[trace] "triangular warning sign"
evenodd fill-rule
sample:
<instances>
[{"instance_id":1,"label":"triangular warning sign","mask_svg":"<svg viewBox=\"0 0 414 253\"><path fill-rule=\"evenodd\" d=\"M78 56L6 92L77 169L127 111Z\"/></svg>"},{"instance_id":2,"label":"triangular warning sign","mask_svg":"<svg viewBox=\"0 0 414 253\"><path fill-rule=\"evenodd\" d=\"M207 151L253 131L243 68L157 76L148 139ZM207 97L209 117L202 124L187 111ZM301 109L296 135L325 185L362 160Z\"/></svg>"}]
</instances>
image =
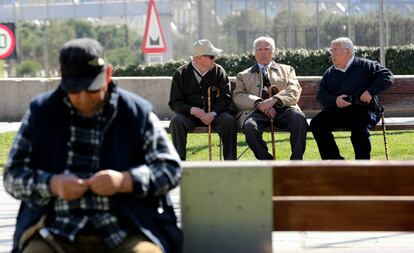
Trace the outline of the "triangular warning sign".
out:
<instances>
[{"instance_id":1,"label":"triangular warning sign","mask_svg":"<svg viewBox=\"0 0 414 253\"><path fill-rule=\"evenodd\" d=\"M166 45L163 34L159 19L158 13L155 5L154 0L150 0L148 9L147 14L146 25L143 43L142 44L142 50L144 54L151 53L164 53L166 50Z\"/></svg>"}]
</instances>

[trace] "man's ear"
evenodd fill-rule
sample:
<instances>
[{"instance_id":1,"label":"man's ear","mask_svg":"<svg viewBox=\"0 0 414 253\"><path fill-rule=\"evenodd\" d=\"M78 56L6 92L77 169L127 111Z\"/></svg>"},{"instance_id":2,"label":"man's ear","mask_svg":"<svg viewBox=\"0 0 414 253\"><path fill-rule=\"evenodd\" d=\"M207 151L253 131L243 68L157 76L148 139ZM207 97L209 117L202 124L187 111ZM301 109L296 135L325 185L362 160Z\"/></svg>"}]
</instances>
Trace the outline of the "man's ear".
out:
<instances>
[{"instance_id":1,"label":"man's ear","mask_svg":"<svg viewBox=\"0 0 414 253\"><path fill-rule=\"evenodd\" d=\"M112 71L112 65L108 65L106 69L106 83L109 83L111 81Z\"/></svg>"}]
</instances>

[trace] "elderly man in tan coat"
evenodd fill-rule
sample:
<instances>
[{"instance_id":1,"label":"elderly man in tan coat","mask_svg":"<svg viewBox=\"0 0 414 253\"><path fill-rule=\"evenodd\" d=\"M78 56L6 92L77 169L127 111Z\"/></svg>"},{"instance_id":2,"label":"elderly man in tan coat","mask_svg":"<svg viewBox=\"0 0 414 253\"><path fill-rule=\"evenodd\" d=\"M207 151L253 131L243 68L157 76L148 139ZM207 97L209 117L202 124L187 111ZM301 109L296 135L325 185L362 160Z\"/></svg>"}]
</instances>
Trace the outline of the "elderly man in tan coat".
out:
<instances>
[{"instance_id":1,"label":"elderly man in tan coat","mask_svg":"<svg viewBox=\"0 0 414 253\"><path fill-rule=\"evenodd\" d=\"M253 66L237 74L236 83L236 87L234 91L233 100L239 111L236 117L239 125L246 137L247 143L254 153L257 159L264 160L269 160L273 159L273 155L268 152L268 147L262 136L264 129L270 126L271 122L277 127L283 129L287 129L290 133L291 154L290 160L298 160L302 159L306 144L306 137L308 125L305 116L297 104L302 90L296 76L294 68L288 65L276 63L272 58L275 50L275 43L272 38L263 36L257 38L254 42L254 50L257 63Z\"/></svg>"}]
</instances>

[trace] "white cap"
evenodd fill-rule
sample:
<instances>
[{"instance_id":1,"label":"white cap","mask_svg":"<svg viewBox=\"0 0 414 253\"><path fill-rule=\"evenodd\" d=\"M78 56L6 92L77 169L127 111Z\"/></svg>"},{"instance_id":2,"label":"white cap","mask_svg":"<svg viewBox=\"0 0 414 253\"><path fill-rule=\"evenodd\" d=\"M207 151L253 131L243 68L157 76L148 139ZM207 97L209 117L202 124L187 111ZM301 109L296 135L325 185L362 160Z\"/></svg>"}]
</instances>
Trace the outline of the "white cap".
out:
<instances>
[{"instance_id":1,"label":"white cap","mask_svg":"<svg viewBox=\"0 0 414 253\"><path fill-rule=\"evenodd\" d=\"M216 56L222 52L224 50L214 47L210 41L206 39L202 39L202 40L195 41L193 44L192 55L194 57L203 55L207 55Z\"/></svg>"}]
</instances>

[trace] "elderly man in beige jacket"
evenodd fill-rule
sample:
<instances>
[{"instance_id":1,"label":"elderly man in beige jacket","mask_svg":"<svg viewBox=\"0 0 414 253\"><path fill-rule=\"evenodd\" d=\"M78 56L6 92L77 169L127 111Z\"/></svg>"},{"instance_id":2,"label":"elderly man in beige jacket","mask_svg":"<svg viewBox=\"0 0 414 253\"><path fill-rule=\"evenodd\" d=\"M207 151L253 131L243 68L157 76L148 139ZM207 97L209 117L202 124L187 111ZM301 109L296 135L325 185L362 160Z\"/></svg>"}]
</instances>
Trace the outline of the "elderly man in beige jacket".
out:
<instances>
[{"instance_id":1,"label":"elderly man in beige jacket","mask_svg":"<svg viewBox=\"0 0 414 253\"><path fill-rule=\"evenodd\" d=\"M294 68L288 65L276 63L272 58L275 50L275 43L273 39L269 37L262 36L257 38L254 42L254 50L257 63L253 66L237 74L236 83L236 87L234 91L233 100L239 111L236 117L239 125L246 137L246 141L258 160L269 160L273 159L273 155L269 153L267 145L262 136L264 129L270 126L271 122L277 127L283 129L287 129L290 133L291 154L290 160L302 160L306 144L306 137L308 125L305 116L297 104L302 90L296 76Z\"/></svg>"}]
</instances>

